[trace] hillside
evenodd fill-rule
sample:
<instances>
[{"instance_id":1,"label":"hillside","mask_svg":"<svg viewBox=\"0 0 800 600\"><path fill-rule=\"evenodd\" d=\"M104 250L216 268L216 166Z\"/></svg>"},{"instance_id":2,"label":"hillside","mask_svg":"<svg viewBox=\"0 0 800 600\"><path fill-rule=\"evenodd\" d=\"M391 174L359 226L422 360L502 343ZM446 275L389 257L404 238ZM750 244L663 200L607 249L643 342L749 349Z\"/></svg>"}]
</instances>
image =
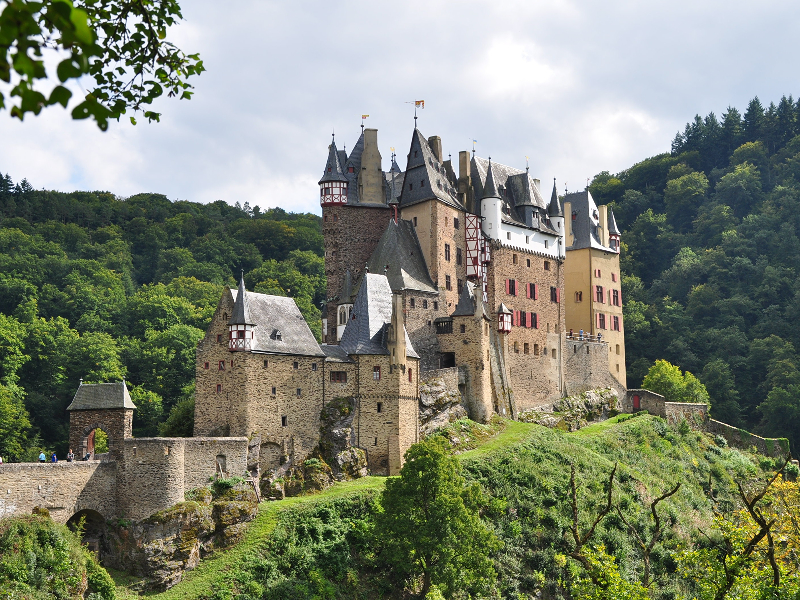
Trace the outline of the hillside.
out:
<instances>
[{"instance_id":1,"label":"hillside","mask_svg":"<svg viewBox=\"0 0 800 600\"><path fill-rule=\"evenodd\" d=\"M478 482L490 499L482 514L503 545L491 558L498 576L495 590L504 598L533 597L542 592L553 598L563 597L567 583L579 567L568 555L571 549L570 465L575 465L581 528L585 528L604 502L605 486L614 464L618 464L612 501L627 521L642 532L650 531L649 501L681 481L681 490L658 506L667 528L653 552L654 598L691 597L694 587L677 573L679 552L705 544L702 532L711 533L712 506L729 513L738 505L733 481L754 482L765 477L775 467L773 460L726 447L720 440L684 427L671 429L659 417L624 415L571 434L525 423L497 421L491 428L460 420L441 432L455 449L477 446L458 456L468 481ZM373 536L377 500L386 480L372 477L336 485L321 494L262 504L260 512L241 545L207 559L174 588L151 597L156 600L319 598L393 598L402 596L389 567L380 560L384 541ZM623 520L613 512L602 520L591 541L616 558L625 577L633 581L642 576L642 556ZM137 596L127 588L136 582L117 574L119 597L128 600ZM495 438L490 436L500 427L505 430Z\"/></svg>"},{"instance_id":2,"label":"hillside","mask_svg":"<svg viewBox=\"0 0 800 600\"><path fill-rule=\"evenodd\" d=\"M623 297L629 387L637 387L655 359L664 359L696 374L706 386L711 396L713 417L763 434L789 437L795 448L800 441L800 330L795 326L800 300L800 103L789 96L765 108L756 97L742 114L730 106L719 119L712 113L702 119L699 115L675 138L670 152L644 160L616 175L604 172L596 176L589 187L598 203L612 203L622 234Z\"/></svg>"}]
</instances>

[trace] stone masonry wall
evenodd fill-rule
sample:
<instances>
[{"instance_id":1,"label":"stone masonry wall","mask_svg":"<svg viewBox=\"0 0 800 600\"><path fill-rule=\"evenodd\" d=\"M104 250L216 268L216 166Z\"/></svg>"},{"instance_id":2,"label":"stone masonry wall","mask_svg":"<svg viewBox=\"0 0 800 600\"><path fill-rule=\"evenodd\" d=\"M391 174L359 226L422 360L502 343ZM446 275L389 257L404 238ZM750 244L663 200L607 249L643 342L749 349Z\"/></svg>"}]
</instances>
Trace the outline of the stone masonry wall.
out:
<instances>
[{"instance_id":1,"label":"stone masonry wall","mask_svg":"<svg viewBox=\"0 0 800 600\"><path fill-rule=\"evenodd\" d=\"M211 477L216 473L218 457L223 457L224 467L224 472L231 476L244 476L247 472L248 439L244 437L237 437L233 438L185 438L184 457L184 491L207 486Z\"/></svg>"},{"instance_id":2,"label":"stone masonry wall","mask_svg":"<svg viewBox=\"0 0 800 600\"><path fill-rule=\"evenodd\" d=\"M609 371L609 362L608 345L605 341L601 342L566 338L565 343L566 347L564 358L564 382L567 395L577 395L592 389L610 388L615 390L618 398L625 398L626 392L619 382ZM663 415L663 406L659 406L660 413L653 413Z\"/></svg>"},{"instance_id":3,"label":"stone masonry wall","mask_svg":"<svg viewBox=\"0 0 800 600\"><path fill-rule=\"evenodd\" d=\"M452 310L447 308L446 300L441 298L439 294L425 293L408 290L402 292L406 331L414 349L420 357L420 368L425 371L439 368L440 347L436 332L435 319L442 317L448 317Z\"/></svg>"},{"instance_id":4,"label":"stone masonry wall","mask_svg":"<svg viewBox=\"0 0 800 600\"><path fill-rule=\"evenodd\" d=\"M108 438L109 453L115 458L121 457L124 439L132 436L132 423L133 409L114 409L112 410L74 410L69 412L70 424L69 443L76 457L82 458L87 453L87 437L92 430L101 429L107 434Z\"/></svg>"},{"instance_id":5,"label":"stone masonry wall","mask_svg":"<svg viewBox=\"0 0 800 600\"><path fill-rule=\"evenodd\" d=\"M387 226L392 212L388 206L355 206L345 205L322 207L323 219L322 228L325 246L325 270L327 281L327 298L331 299L340 296L345 273L349 268L354 286L357 282ZM328 329L324 342L336 345L337 302L331 300L323 314L328 320Z\"/></svg>"},{"instance_id":6,"label":"stone masonry wall","mask_svg":"<svg viewBox=\"0 0 800 600\"><path fill-rule=\"evenodd\" d=\"M747 449L755 447L759 453L769 456L779 457L784 459L790 457L790 448L788 440L784 438L763 438L732 426L709 418L706 428L708 432L720 435L726 439L730 445L738 448Z\"/></svg>"},{"instance_id":7,"label":"stone masonry wall","mask_svg":"<svg viewBox=\"0 0 800 600\"><path fill-rule=\"evenodd\" d=\"M507 338L505 361L517 411L522 411L551 403L561 396L560 382L563 347L559 333L564 331L563 290L563 278L560 262L550 257L546 257L521 249L501 246L496 241L492 245L492 259L489 265L487 288L488 310L494 320L500 303L504 303L509 309L530 312L538 314L538 328L513 327ZM530 283L538 284L538 299L527 298L526 287ZM516 294L506 293L506 279L517 280ZM561 302L551 301L550 287L560 288ZM546 261L550 269L545 269Z\"/></svg>"},{"instance_id":8,"label":"stone masonry wall","mask_svg":"<svg viewBox=\"0 0 800 600\"><path fill-rule=\"evenodd\" d=\"M646 410L651 414L666 418L666 414L665 405L666 401L663 396L646 389L629 389L622 398L622 404L621 408L623 412L632 413L639 410ZM634 408L634 397L639 396L639 408Z\"/></svg>"},{"instance_id":9,"label":"stone masonry wall","mask_svg":"<svg viewBox=\"0 0 800 600\"><path fill-rule=\"evenodd\" d=\"M670 425L678 425L685 419L694 429L704 429L708 418L708 405L704 403L687 403L665 402L664 406L665 412L665 418Z\"/></svg>"},{"instance_id":10,"label":"stone masonry wall","mask_svg":"<svg viewBox=\"0 0 800 600\"><path fill-rule=\"evenodd\" d=\"M135 520L140 520L184 500L185 438L132 438L125 441L125 458L119 465L120 470L118 480L118 510L121 516Z\"/></svg>"},{"instance_id":11,"label":"stone masonry wall","mask_svg":"<svg viewBox=\"0 0 800 600\"><path fill-rule=\"evenodd\" d=\"M117 466L116 462L81 461L71 463L65 462L53 463L20 463L0 465L0 519L8 516L30 514L35 506L47 508L53 520L59 523L66 523L73 515L82 510L95 510L108 520L118 515L116 494Z\"/></svg>"}]
</instances>

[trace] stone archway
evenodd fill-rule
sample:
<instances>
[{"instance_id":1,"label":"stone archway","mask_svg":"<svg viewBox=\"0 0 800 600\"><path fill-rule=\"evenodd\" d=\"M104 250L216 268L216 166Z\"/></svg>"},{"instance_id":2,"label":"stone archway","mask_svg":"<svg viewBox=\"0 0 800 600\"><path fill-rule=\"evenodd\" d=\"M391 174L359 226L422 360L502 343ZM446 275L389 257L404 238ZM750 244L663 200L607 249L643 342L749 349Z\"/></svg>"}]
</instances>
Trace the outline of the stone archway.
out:
<instances>
[{"instance_id":1,"label":"stone archway","mask_svg":"<svg viewBox=\"0 0 800 600\"><path fill-rule=\"evenodd\" d=\"M97 452L97 438L96 440L97 431L101 431L106 436L106 446L109 446L109 437L108 433L100 423L93 423L82 430L78 448L72 448L77 460L85 460L88 454L88 460L94 460L97 454L107 454L110 448L99 448L100 452Z\"/></svg>"},{"instance_id":2,"label":"stone archway","mask_svg":"<svg viewBox=\"0 0 800 600\"><path fill-rule=\"evenodd\" d=\"M82 543L101 560L108 554L110 550L108 538L108 527L105 519L99 512L89 509L82 509L77 512L67 521L66 525L72 530L80 533Z\"/></svg>"}]
</instances>

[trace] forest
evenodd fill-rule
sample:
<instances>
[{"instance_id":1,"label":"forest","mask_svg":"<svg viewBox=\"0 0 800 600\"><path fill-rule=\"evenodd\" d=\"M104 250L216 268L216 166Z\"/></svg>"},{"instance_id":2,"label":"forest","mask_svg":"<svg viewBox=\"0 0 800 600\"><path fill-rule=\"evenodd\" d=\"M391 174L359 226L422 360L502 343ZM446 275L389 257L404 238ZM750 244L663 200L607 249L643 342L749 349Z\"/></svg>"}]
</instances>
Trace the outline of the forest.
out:
<instances>
[{"instance_id":1,"label":"forest","mask_svg":"<svg viewBox=\"0 0 800 600\"><path fill-rule=\"evenodd\" d=\"M319 216L289 213L279 208L263 211L245 204L174 202L159 194L140 194L123 199L106 192L65 193L35 190L25 178L15 184L10 174L0 174L0 373L0 455L6 460L33 460L41 449L67 454L68 421L65 411L82 379L85 383L126 379L135 405L134 428L135 436L192 435L195 347L207 327L225 285L234 285L243 271L248 290L294 297L313 330L319 335L320 307L325 288L322 238Z\"/></svg>"},{"instance_id":2,"label":"forest","mask_svg":"<svg viewBox=\"0 0 800 600\"><path fill-rule=\"evenodd\" d=\"M800 104L789 96L765 108L757 97L750 101L743 114L730 106L718 119L713 112L704 117L697 116L675 137L670 152L646 159L619 173L603 172L595 176L589 188L598 204L612 204L622 235L622 281L629 388L638 386L656 359L664 359L697 376L709 392L712 417L757 433L788 437L796 449L800 443L800 330L794 324L800 310Z\"/></svg>"},{"instance_id":3,"label":"forest","mask_svg":"<svg viewBox=\"0 0 800 600\"><path fill-rule=\"evenodd\" d=\"M210 319L224 285L233 285L243 270L248 290L292 296L318 336L325 283L320 217L221 201L205 205L147 192L122 199L109 192L59 192L34 189L32 183L0 174L0 456L13 460L31 459L42 449L66 453L67 424L64 411L80 383L127 379L136 407L134 435L189 435L192 427L194 348ZM800 441L800 330L792 326L800 307L800 104L787 96L765 108L755 97L743 113L730 107L721 116L697 117L675 136L670 152L646 159L617 174L602 172L589 185L598 204L611 203L622 233L622 260L628 387L639 387L656 360L663 359L695 375L708 391L713 417L757 433L789 438L796 448Z\"/></svg>"}]
</instances>

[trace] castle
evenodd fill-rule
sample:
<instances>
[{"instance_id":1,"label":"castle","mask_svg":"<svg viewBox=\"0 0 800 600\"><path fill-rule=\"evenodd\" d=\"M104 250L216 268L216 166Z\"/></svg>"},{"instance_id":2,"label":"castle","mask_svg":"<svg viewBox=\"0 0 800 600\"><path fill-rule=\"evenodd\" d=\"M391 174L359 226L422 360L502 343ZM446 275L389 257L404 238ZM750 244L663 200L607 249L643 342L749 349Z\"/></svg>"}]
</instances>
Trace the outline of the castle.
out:
<instances>
[{"instance_id":1,"label":"castle","mask_svg":"<svg viewBox=\"0 0 800 600\"><path fill-rule=\"evenodd\" d=\"M554 187L548 202L542 194L539 180L520 170L460 151L457 175L450 160L443 160L441 139L414 129L404 172L392 155L389 170L384 172L375 129L364 129L349 154L331 141L320 185L328 301L323 310L323 343L318 345L293 300L246 291L243 278L237 290L226 290L197 350L195 436L246 436L260 445L259 464L263 473L304 460L320 442L320 410L336 398L351 397L355 402L351 444L364 450L371 472L397 474L406 448L419 439L419 384L441 378L475 420L486 422L494 413L514 418L525 412L549 407L556 399L593 388L612 388L623 399L626 381L619 259L620 235L611 208L596 205L588 190L559 198Z\"/></svg>"}]
</instances>

